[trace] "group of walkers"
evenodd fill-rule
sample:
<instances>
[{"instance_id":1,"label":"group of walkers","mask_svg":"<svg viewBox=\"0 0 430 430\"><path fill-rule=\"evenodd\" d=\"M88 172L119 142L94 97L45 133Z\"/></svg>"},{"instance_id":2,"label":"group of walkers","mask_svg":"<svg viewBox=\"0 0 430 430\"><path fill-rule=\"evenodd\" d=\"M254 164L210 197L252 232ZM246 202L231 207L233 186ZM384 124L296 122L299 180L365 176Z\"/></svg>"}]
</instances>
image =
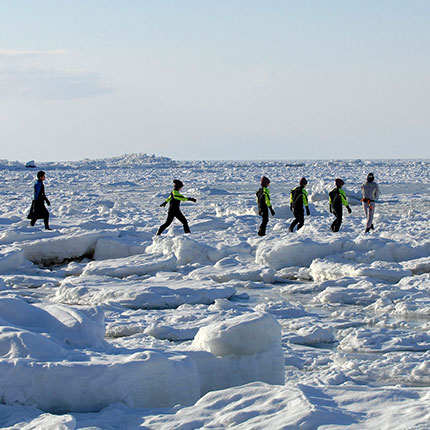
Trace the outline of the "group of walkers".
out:
<instances>
[{"instance_id":1,"label":"group of walkers","mask_svg":"<svg viewBox=\"0 0 430 430\"><path fill-rule=\"evenodd\" d=\"M168 198L159 206L164 207L169 204L166 222L160 226L156 234L160 235L168 228L175 218L182 223L185 233L191 233L187 220L180 209L181 201L197 202L195 198L182 196L181 191L184 184L179 179L173 180L174 187ZM306 189L308 182L306 178L302 176L298 186L290 191L290 209L295 217L289 227L289 231L293 232L295 228L299 230L304 224L304 213L309 216L308 195ZM49 223L49 212L45 206L45 202L49 207L50 203L46 196L43 183L46 177L45 171L38 171L37 176L37 181L34 186L34 197L28 217L33 227L38 219L44 219L45 229L50 230ZM346 183L338 177L335 181L335 187L329 193L329 204L330 212L336 217L331 226L332 232L338 232L342 223L344 205L350 214L351 209L342 186ZM374 180L374 173L368 173L366 182L361 186L363 206L367 221L365 232L367 233L374 229L373 222L376 201L380 194L379 186ZM271 202L269 186L271 181L265 176L261 177L261 186L257 192L258 213L263 218L258 231L258 236L265 236L270 212L273 217L275 213Z\"/></svg>"},{"instance_id":2,"label":"group of walkers","mask_svg":"<svg viewBox=\"0 0 430 430\"><path fill-rule=\"evenodd\" d=\"M304 211L309 217L310 213L308 202L308 195L306 189L308 182L306 178L302 177L299 182L299 185L290 191L290 209L295 217L288 230L292 233L296 227L298 231L304 224ZM329 193L329 210L336 217L331 226L332 232L338 232L342 223L343 215L343 207L344 205L350 215L352 212L345 193L342 188L345 183L341 178L335 178L335 186ZM369 231L374 229L373 223L373 219L375 208L375 202L378 198L380 194L379 186L374 180L374 173L368 173L366 181L361 187L362 197L361 202L363 203L364 211L367 219L365 233L369 233ZM265 175L261 179L261 188L256 192L257 198L259 215L263 218L258 233L259 236L265 236L269 217L268 213L270 209L272 216L276 214L271 203L269 187L270 181Z\"/></svg>"},{"instance_id":3,"label":"group of walkers","mask_svg":"<svg viewBox=\"0 0 430 430\"><path fill-rule=\"evenodd\" d=\"M196 202L196 199L191 197L184 197L180 192L183 186L182 181L175 179L173 182L174 188L167 199L159 206L164 207L169 203L168 215L164 224L160 226L157 232L157 235L161 235L164 230L168 228L176 217L183 225L185 233L190 233L190 229L187 220L180 210L180 201L189 201ZM50 202L46 196L43 182L46 180L46 173L40 170L37 174L37 180L34 186L34 197L27 218L31 220L30 224L33 227L38 219L44 219L45 230L52 230L49 226L49 212L45 206L45 202L50 207Z\"/></svg>"}]
</instances>

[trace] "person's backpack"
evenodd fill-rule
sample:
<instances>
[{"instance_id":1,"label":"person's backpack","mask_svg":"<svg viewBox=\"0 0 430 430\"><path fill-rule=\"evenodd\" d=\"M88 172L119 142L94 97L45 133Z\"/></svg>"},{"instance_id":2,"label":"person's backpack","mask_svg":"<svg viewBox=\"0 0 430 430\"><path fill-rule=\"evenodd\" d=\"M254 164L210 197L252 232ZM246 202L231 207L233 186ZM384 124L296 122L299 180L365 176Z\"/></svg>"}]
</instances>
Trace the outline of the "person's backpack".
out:
<instances>
[{"instance_id":1,"label":"person's backpack","mask_svg":"<svg viewBox=\"0 0 430 430\"><path fill-rule=\"evenodd\" d=\"M331 202L330 204L331 208L335 208L334 207L337 203L337 202L340 197L339 191L338 188L334 188L333 190L329 192L330 202Z\"/></svg>"},{"instance_id":2,"label":"person's backpack","mask_svg":"<svg viewBox=\"0 0 430 430\"><path fill-rule=\"evenodd\" d=\"M295 189L291 190L292 197L293 199L292 206L295 208L303 208L303 195L302 188L300 187L296 187Z\"/></svg>"},{"instance_id":3,"label":"person's backpack","mask_svg":"<svg viewBox=\"0 0 430 430\"><path fill-rule=\"evenodd\" d=\"M262 215L264 204L265 206L265 197L263 189L263 187L261 187L256 193L257 198L258 210L259 215Z\"/></svg>"}]
</instances>

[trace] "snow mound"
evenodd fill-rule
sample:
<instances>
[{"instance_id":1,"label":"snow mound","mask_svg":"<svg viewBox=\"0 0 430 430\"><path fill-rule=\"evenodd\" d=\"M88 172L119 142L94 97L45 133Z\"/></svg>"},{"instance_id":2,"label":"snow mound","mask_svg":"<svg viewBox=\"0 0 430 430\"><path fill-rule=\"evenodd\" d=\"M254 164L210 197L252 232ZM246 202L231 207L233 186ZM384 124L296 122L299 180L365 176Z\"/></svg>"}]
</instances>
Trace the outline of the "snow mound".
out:
<instances>
[{"instance_id":1,"label":"snow mound","mask_svg":"<svg viewBox=\"0 0 430 430\"><path fill-rule=\"evenodd\" d=\"M111 259L109 260L95 261L88 263L83 272L84 275L91 275L106 276L122 278L134 275L138 275L139 276L162 271L175 271L177 267L177 260L175 256L166 257L162 256L157 258L143 254L123 258Z\"/></svg>"},{"instance_id":2,"label":"snow mound","mask_svg":"<svg viewBox=\"0 0 430 430\"><path fill-rule=\"evenodd\" d=\"M53 287L58 287L60 283L60 279L50 276L43 274L33 276L31 275L9 275L3 276L3 280L8 287L13 288L28 288Z\"/></svg>"},{"instance_id":3,"label":"snow mound","mask_svg":"<svg viewBox=\"0 0 430 430\"><path fill-rule=\"evenodd\" d=\"M308 345L330 344L335 341L335 336L332 327L323 327L312 322L307 321L301 324L303 326L298 328L294 327L295 323L291 324L295 330L295 332L288 332L283 336L283 340L286 340L293 344ZM289 328L287 324L287 328Z\"/></svg>"},{"instance_id":4,"label":"snow mound","mask_svg":"<svg viewBox=\"0 0 430 430\"><path fill-rule=\"evenodd\" d=\"M150 254L159 255L175 256L179 265L184 265L190 263L195 263L208 264L211 260L211 254L216 254L216 249L210 246L184 236L171 237L156 237L151 245L146 248L146 252Z\"/></svg>"},{"instance_id":5,"label":"snow mound","mask_svg":"<svg viewBox=\"0 0 430 430\"><path fill-rule=\"evenodd\" d=\"M333 259L329 259L325 260L321 259L315 259L310 266L309 271L310 276L317 282L337 279L345 277L371 277L386 281L396 283L404 277L411 276L412 272L403 268L403 266L397 263L392 263L381 261L376 261L370 264L358 264L351 262L340 262Z\"/></svg>"},{"instance_id":6,"label":"snow mound","mask_svg":"<svg viewBox=\"0 0 430 430\"><path fill-rule=\"evenodd\" d=\"M275 273L273 269L262 266L252 261L244 262L239 256L230 256L221 259L214 265L210 265L196 269L188 275L190 278L199 279L203 279L208 278L221 283L232 281L243 281L260 282L273 283L275 278Z\"/></svg>"},{"instance_id":7,"label":"snow mound","mask_svg":"<svg viewBox=\"0 0 430 430\"><path fill-rule=\"evenodd\" d=\"M280 301L275 302L261 303L255 306L254 310L260 312L266 312L271 314L278 319L293 319L312 316L312 314L306 311L303 306L295 304L288 303Z\"/></svg>"},{"instance_id":8,"label":"snow mound","mask_svg":"<svg viewBox=\"0 0 430 430\"><path fill-rule=\"evenodd\" d=\"M103 345L105 331L103 313L100 308L75 309L69 306L42 304L31 305L19 299L11 298L0 298L0 322L2 326L0 337L0 356L9 358L30 357L36 358L47 357L65 357L65 348L78 348L91 347L96 348ZM47 349L51 351L51 356Z\"/></svg>"},{"instance_id":9,"label":"snow mound","mask_svg":"<svg viewBox=\"0 0 430 430\"><path fill-rule=\"evenodd\" d=\"M323 291L319 293L316 299L322 303L332 304L369 305L377 300L381 293L375 287L374 283L364 279L358 282L354 279L351 279L350 285L344 286L334 286L328 287Z\"/></svg>"},{"instance_id":10,"label":"snow mound","mask_svg":"<svg viewBox=\"0 0 430 430\"><path fill-rule=\"evenodd\" d=\"M381 352L385 353L395 351L426 351L430 349L430 335L426 333L413 333L402 330L392 330L386 329L372 330L365 328L354 330L341 341L339 346L343 351L364 353L367 352Z\"/></svg>"},{"instance_id":11,"label":"snow mound","mask_svg":"<svg viewBox=\"0 0 430 430\"><path fill-rule=\"evenodd\" d=\"M4 273L21 266L24 260L24 254L21 249L13 248L4 248L0 250L0 273Z\"/></svg>"},{"instance_id":12,"label":"snow mound","mask_svg":"<svg viewBox=\"0 0 430 430\"><path fill-rule=\"evenodd\" d=\"M422 257L420 258L414 259L406 261L401 262L402 265L404 269L409 270L415 275L417 275L430 272L430 257Z\"/></svg>"},{"instance_id":13,"label":"snow mound","mask_svg":"<svg viewBox=\"0 0 430 430\"><path fill-rule=\"evenodd\" d=\"M377 313L390 314L405 317L422 318L427 319L430 314L430 273L423 274L404 278L395 285L388 289L379 293L379 298L368 308Z\"/></svg>"},{"instance_id":14,"label":"snow mound","mask_svg":"<svg viewBox=\"0 0 430 430\"><path fill-rule=\"evenodd\" d=\"M115 303L135 309L160 309L175 308L183 304L213 304L217 298L231 298L235 293L235 289L230 286L221 286L210 281L203 282L192 280L173 280L165 281L155 278L144 280L131 280L113 279L109 277L97 276L83 276L77 277L69 277L64 280L56 292L55 299L59 303L86 305L109 303Z\"/></svg>"},{"instance_id":15,"label":"snow mound","mask_svg":"<svg viewBox=\"0 0 430 430\"><path fill-rule=\"evenodd\" d=\"M352 425L356 421L354 414L344 409L334 407L334 401L327 401L328 396L319 389L301 384L297 385L288 384L282 387L276 387L260 382L254 382L246 385L209 393L199 400L193 407L184 408L172 415L160 415L146 418L143 425L147 428L156 428L160 430L166 430L174 428L189 429L195 428L220 429L230 429L234 428L239 430L256 429L316 429L324 424L336 426Z\"/></svg>"}]
</instances>

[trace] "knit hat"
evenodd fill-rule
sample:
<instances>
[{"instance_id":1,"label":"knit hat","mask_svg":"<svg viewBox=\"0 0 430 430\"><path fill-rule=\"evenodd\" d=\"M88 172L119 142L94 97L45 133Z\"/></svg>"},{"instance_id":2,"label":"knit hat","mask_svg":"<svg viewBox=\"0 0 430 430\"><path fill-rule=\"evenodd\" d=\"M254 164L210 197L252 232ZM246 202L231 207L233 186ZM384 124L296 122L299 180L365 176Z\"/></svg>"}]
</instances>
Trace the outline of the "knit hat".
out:
<instances>
[{"instance_id":1,"label":"knit hat","mask_svg":"<svg viewBox=\"0 0 430 430\"><path fill-rule=\"evenodd\" d=\"M179 179L174 179L173 182L175 189L179 189L183 187L183 185L182 181L178 180Z\"/></svg>"},{"instance_id":2,"label":"knit hat","mask_svg":"<svg viewBox=\"0 0 430 430\"><path fill-rule=\"evenodd\" d=\"M262 176L261 179L261 185L265 187L269 185L270 184L270 180L265 176Z\"/></svg>"}]
</instances>

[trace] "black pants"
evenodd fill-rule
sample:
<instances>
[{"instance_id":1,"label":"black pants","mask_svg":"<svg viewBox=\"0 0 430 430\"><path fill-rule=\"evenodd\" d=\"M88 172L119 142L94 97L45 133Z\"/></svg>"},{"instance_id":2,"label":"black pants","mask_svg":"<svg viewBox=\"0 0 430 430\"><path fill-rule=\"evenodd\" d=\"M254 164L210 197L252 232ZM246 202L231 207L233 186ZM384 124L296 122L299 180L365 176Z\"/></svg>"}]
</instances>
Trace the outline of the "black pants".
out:
<instances>
[{"instance_id":1,"label":"black pants","mask_svg":"<svg viewBox=\"0 0 430 430\"><path fill-rule=\"evenodd\" d=\"M297 210L293 210L293 215L294 213L295 218L291 224L289 228L289 229L291 232L293 231L295 226L297 225L297 230L299 230L304 224L304 211Z\"/></svg>"},{"instance_id":2,"label":"black pants","mask_svg":"<svg viewBox=\"0 0 430 430\"><path fill-rule=\"evenodd\" d=\"M163 225L160 226L157 232L157 235L161 235L162 232L169 227L172 222L173 222L174 218L176 218L183 224L184 232L186 233L190 233L190 229L188 225L188 223L185 217L180 210L176 210L178 211L169 211L168 214L166 221Z\"/></svg>"},{"instance_id":3,"label":"black pants","mask_svg":"<svg viewBox=\"0 0 430 430\"><path fill-rule=\"evenodd\" d=\"M331 225L331 228L333 232L338 232L342 223L343 214L342 209L342 208L338 209L333 209L333 214L336 218L335 219Z\"/></svg>"},{"instance_id":4,"label":"black pants","mask_svg":"<svg viewBox=\"0 0 430 430\"><path fill-rule=\"evenodd\" d=\"M262 222L259 229L258 234L260 236L264 236L266 233L266 229L268 222L269 218L268 209L266 206L266 208L261 210L260 214L262 217Z\"/></svg>"},{"instance_id":5,"label":"black pants","mask_svg":"<svg viewBox=\"0 0 430 430\"><path fill-rule=\"evenodd\" d=\"M45 229L49 229L49 212L43 219L44 221ZM37 220L37 218L32 218L30 223L32 227L33 226L34 226Z\"/></svg>"}]
</instances>

